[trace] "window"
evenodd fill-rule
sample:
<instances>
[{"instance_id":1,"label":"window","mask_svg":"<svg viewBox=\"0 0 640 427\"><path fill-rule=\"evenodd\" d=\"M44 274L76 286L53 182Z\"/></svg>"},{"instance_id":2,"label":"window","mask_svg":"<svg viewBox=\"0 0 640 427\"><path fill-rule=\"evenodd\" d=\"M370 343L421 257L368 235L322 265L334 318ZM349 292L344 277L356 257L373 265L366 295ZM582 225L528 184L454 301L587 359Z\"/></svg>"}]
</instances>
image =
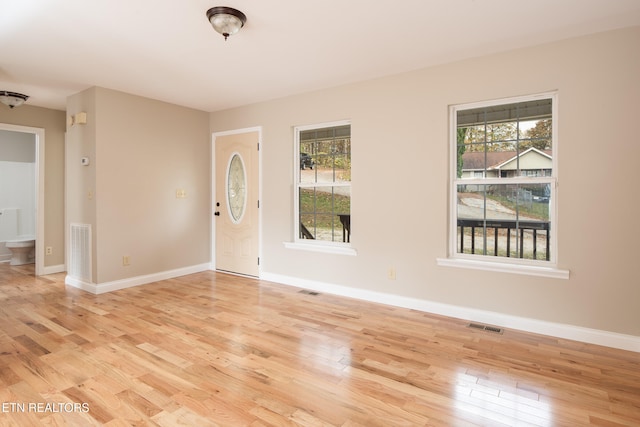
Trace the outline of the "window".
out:
<instances>
[{"instance_id":1,"label":"window","mask_svg":"<svg viewBox=\"0 0 640 427\"><path fill-rule=\"evenodd\" d=\"M451 106L452 181L451 237L450 250L451 258L548 267L555 265L556 251L555 195L557 171L555 158L556 94L544 95L482 103Z\"/></svg>"},{"instance_id":2,"label":"window","mask_svg":"<svg viewBox=\"0 0 640 427\"><path fill-rule=\"evenodd\" d=\"M295 166L297 170L295 188L295 228L296 242L300 242L321 245L349 246L351 231L351 128L349 122L339 122L319 126L299 127L295 129Z\"/></svg>"}]
</instances>

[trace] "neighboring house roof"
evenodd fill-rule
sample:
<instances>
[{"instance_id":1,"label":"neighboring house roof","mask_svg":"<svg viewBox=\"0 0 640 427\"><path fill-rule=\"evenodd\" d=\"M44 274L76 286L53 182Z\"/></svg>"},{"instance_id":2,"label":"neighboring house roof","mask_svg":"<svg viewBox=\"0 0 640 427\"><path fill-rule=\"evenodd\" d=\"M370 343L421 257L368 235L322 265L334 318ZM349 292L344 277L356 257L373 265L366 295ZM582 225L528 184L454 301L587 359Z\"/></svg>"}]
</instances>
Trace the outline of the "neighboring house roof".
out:
<instances>
[{"instance_id":1,"label":"neighboring house roof","mask_svg":"<svg viewBox=\"0 0 640 427\"><path fill-rule=\"evenodd\" d=\"M498 151L494 152L466 152L462 155L463 165L462 170L485 170L485 164L487 170L501 169L509 163L514 161L518 158L518 153L515 151ZM549 159L550 161L552 158L552 150L539 150L532 147L519 154L521 158L531 152L536 153Z\"/></svg>"}]
</instances>

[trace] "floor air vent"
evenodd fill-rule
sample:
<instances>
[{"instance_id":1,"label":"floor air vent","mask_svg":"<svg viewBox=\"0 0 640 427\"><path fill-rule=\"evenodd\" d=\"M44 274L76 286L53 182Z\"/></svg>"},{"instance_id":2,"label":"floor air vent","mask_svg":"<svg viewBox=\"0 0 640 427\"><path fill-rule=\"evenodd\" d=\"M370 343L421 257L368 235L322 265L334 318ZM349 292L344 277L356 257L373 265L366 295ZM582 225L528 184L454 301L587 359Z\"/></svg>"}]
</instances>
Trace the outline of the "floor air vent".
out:
<instances>
[{"instance_id":1,"label":"floor air vent","mask_svg":"<svg viewBox=\"0 0 640 427\"><path fill-rule=\"evenodd\" d=\"M498 328L498 327L481 324L475 323L470 323L467 327L480 330L484 330L490 332L502 334L505 331L501 328Z\"/></svg>"},{"instance_id":2,"label":"floor air vent","mask_svg":"<svg viewBox=\"0 0 640 427\"><path fill-rule=\"evenodd\" d=\"M319 292L308 290L302 290L298 292L300 293L315 296L319 295Z\"/></svg>"}]
</instances>

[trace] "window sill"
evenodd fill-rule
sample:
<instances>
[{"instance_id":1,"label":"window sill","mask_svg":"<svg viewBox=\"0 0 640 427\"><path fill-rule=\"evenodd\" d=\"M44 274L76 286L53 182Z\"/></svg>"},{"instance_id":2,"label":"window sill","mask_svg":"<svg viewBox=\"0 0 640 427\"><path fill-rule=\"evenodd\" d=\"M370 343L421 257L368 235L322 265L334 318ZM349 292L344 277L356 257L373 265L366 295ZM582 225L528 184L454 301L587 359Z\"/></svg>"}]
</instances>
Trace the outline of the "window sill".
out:
<instances>
[{"instance_id":1,"label":"window sill","mask_svg":"<svg viewBox=\"0 0 640 427\"><path fill-rule=\"evenodd\" d=\"M302 250L332 254L347 255L353 256L357 255L357 251L353 248L348 246L324 245L320 244L313 244L293 242L284 242L284 246L289 249Z\"/></svg>"},{"instance_id":2,"label":"window sill","mask_svg":"<svg viewBox=\"0 0 640 427\"><path fill-rule=\"evenodd\" d=\"M570 274L569 270L563 270L552 267L544 267L528 265L491 262L474 260L449 258L437 258L437 265L441 266L461 268L480 270L511 273L560 279L569 279Z\"/></svg>"}]
</instances>

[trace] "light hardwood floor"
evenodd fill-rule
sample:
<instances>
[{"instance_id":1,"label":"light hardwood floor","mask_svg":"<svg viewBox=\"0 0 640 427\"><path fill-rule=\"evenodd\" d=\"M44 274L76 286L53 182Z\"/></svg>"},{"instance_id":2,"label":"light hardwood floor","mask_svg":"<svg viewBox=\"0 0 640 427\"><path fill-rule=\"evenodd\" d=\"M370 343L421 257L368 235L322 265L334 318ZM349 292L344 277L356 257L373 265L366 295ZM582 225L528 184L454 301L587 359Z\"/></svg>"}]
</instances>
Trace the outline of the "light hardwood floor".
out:
<instances>
[{"instance_id":1,"label":"light hardwood floor","mask_svg":"<svg viewBox=\"0 0 640 427\"><path fill-rule=\"evenodd\" d=\"M322 294L312 295L290 287L210 271L96 296L64 285L64 273L36 278L32 266L14 268L0 263L0 426L76 425L139 426L405 426L640 426L640 354L508 330L501 334L468 328L468 322L415 311Z\"/></svg>"}]
</instances>

